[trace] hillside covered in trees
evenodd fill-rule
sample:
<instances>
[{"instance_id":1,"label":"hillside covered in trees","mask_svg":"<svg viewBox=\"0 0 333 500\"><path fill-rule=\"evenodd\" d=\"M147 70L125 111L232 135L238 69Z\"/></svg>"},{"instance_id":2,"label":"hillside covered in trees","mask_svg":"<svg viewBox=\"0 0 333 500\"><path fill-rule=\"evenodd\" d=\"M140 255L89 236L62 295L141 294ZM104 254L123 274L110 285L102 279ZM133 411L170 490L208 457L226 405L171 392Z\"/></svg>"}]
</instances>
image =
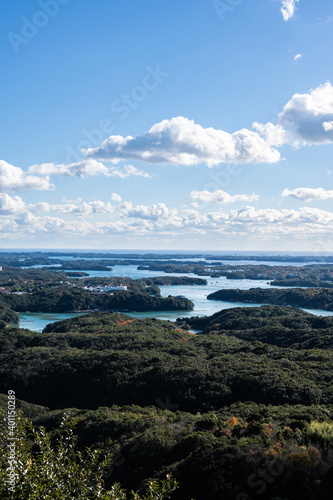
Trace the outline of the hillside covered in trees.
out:
<instances>
[{"instance_id":1,"label":"hillside covered in trees","mask_svg":"<svg viewBox=\"0 0 333 500\"><path fill-rule=\"evenodd\" d=\"M300 288L291 289L273 289L251 288L250 290L230 289L225 289L212 293L207 296L207 300L216 300L260 304L285 305L293 306L312 309L319 309L333 311L333 290L325 288L308 288L304 289Z\"/></svg>"},{"instance_id":2,"label":"hillside covered in trees","mask_svg":"<svg viewBox=\"0 0 333 500\"><path fill-rule=\"evenodd\" d=\"M54 289L45 289L30 293L26 293L21 295L8 294L0 296L0 302L15 311L20 312L30 311L31 312L52 312L56 313L69 312L77 312L91 310L102 310L147 311L158 311L189 310L193 309L193 304L189 299L169 296L166 299L159 296L153 296L148 293L141 292L121 291L114 294L93 294L82 288L61 287Z\"/></svg>"},{"instance_id":3,"label":"hillside covered in trees","mask_svg":"<svg viewBox=\"0 0 333 500\"><path fill-rule=\"evenodd\" d=\"M159 285L207 285L207 281L203 279L190 277L153 277L145 279L133 279L121 277L103 278L71 278L62 272L38 269L19 269L11 267L7 267L0 272L0 309L7 311L5 323L16 323L18 319L14 312L30 312L61 313L99 310L104 311L112 310L145 312L150 311L184 311L193 310L194 304L183 296L175 297L170 295L163 299ZM126 289L117 289L114 294L112 288L121 285ZM3 315L0 311L0 322ZM8 310L12 311L10 316Z\"/></svg>"},{"instance_id":4,"label":"hillside covered in trees","mask_svg":"<svg viewBox=\"0 0 333 500\"><path fill-rule=\"evenodd\" d=\"M90 447L108 458L106 462L101 459L101 488L107 492L115 482L120 482L123 488L143 492L147 480L163 481L170 473L180 484L170 495L173 500L200 500L260 498L267 500L278 498L289 500L326 498L333 484L333 461L331 452L333 441L333 319L317 317L294 308L275 306L264 306L259 308L239 308L222 311L208 318L189 318L176 324L152 319L135 319L120 313L96 313L49 324L42 333L3 327L0 336L0 393L15 390L19 408L36 426L45 425L53 446L65 412L76 419L77 451ZM34 445L29 459L34 463L39 448ZM197 336L185 330L190 327L203 330ZM55 465L54 470L63 477L66 471ZM76 467L78 455L73 453L70 459ZM5 406L5 396L0 401Z\"/></svg>"}]
</instances>

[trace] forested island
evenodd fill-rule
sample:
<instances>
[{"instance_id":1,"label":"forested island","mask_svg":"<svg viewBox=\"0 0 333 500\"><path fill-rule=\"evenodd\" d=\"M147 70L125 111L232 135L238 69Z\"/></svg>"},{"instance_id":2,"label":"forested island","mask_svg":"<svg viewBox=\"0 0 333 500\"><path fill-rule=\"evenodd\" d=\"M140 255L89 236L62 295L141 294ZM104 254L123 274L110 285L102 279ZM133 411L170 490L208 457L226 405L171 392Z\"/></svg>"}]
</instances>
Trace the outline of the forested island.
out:
<instances>
[{"instance_id":1,"label":"forested island","mask_svg":"<svg viewBox=\"0 0 333 500\"><path fill-rule=\"evenodd\" d=\"M194 306L193 302L182 296L175 296L162 297L159 286L196 285L207 286L207 281L199 278L181 277L155 277L144 279L133 280L129 278L117 277L109 278L69 277L65 272L40 269L24 269L8 267L2 270L0 274L0 321L7 323L18 323L18 312L66 313L98 310L103 311L111 310L133 312L168 311L185 311L192 310Z\"/></svg>"},{"instance_id":2,"label":"forested island","mask_svg":"<svg viewBox=\"0 0 333 500\"><path fill-rule=\"evenodd\" d=\"M206 278L213 278L224 277L231 280L237 279L262 280L270 281L273 286L326 287L333 287L333 257L325 257L259 256L217 256L198 254L189 259L189 255L183 254L170 255L166 254L123 254L83 253L69 253L65 255L53 252L11 253L0 252L0 263L6 270L12 267L26 269L32 266L41 266L43 271L64 271L70 277L76 277L73 273L80 273L82 278L84 271L96 271L111 272L115 266L136 266L137 270L155 272L163 272L167 274L193 274ZM233 265L228 262L240 260L244 261L242 265ZM305 265L287 265L289 262L298 262ZM247 261L255 261L259 264L246 264ZM306 265L309 262L317 262L317 264ZM276 265L280 261L282 265Z\"/></svg>"},{"instance_id":3,"label":"forested island","mask_svg":"<svg viewBox=\"0 0 333 500\"><path fill-rule=\"evenodd\" d=\"M148 311L184 311L193 309L194 305L191 301L185 298L171 296L164 298L157 296L152 296L147 293L135 292L130 291L104 294L100 293L94 294L81 288L76 288L61 287L51 290L43 290L32 293L26 293L21 295L7 294L0 299L3 304L17 312L41 312L54 313L79 312L93 310L98 310L102 311L109 310L145 312Z\"/></svg>"},{"instance_id":4,"label":"forested island","mask_svg":"<svg viewBox=\"0 0 333 500\"><path fill-rule=\"evenodd\" d=\"M149 479L153 499L169 497L156 495L162 481L172 500L208 499L247 500L258 497L267 500L281 498L289 500L330 498L333 481L333 461L331 451L333 437L333 342L333 318L319 318L294 308L277 306L265 306L258 308L239 308L222 311L210 317L186 319L187 325L180 321L176 324L152 319L135 319L119 313L95 313L51 324L41 333L2 327L0 331L0 390L4 395L0 400L1 407L7 407L7 390L15 391L18 408L33 425L46 427L42 432L29 430L31 445L19 450L22 473L19 483L24 499L32 485L42 488L39 461L46 454L44 485L54 481L54 492L61 491L64 483L83 498L88 495L89 485L94 484L91 498L128 498L111 493L114 483L119 481L124 489L135 489L141 499ZM59 433L71 444L73 427L77 438L69 448L56 448ZM77 481L68 475L74 466L83 472ZM190 326L202 330L202 334L194 335L185 330ZM79 451L85 455L85 462L80 464ZM18 430L28 425L19 419ZM6 442L1 440L2 461ZM92 456L101 457L97 468ZM94 494L98 485L100 497ZM175 485L169 474L180 484ZM31 464L26 471L24 463Z\"/></svg>"},{"instance_id":5,"label":"forested island","mask_svg":"<svg viewBox=\"0 0 333 500\"><path fill-rule=\"evenodd\" d=\"M329 311L333 311L333 290L326 288L310 288L304 289L300 288L288 289L273 289L251 288L250 290L230 289L225 289L212 293L207 296L207 300L217 300L231 302L236 302L260 304L286 305L312 309L320 309Z\"/></svg>"}]
</instances>

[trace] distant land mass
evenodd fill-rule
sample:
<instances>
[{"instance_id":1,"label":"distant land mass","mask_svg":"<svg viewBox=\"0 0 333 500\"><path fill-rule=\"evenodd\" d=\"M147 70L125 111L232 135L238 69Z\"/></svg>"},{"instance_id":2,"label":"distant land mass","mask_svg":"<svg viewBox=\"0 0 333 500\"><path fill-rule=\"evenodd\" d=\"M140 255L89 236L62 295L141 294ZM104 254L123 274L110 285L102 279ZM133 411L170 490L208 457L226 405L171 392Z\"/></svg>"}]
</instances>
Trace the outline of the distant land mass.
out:
<instances>
[{"instance_id":1,"label":"distant land mass","mask_svg":"<svg viewBox=\"0 0 333 500\"><path fill-rule=\"evenodd\" d=\"M210 294L207 297L208 300L217 300L231 302L253 303L258 304L286 305L312 309L320 309L329 311L333 311L333 290L326 288L309 288L303 289L299 288L289 289L273 289L251 288L250 290L230 289L223 289Z\"/></svg>"},{"instance_id":2,"label":"distant land mass","mask_svg":"<svg viewBox=\"0 0 333 500\"><path fill-rule=\"evenodd\" d=\"M288 254L264 254L256 253L251 254L242 252L224 255L224 254L205 252L179 252L170 253L135 252L81 251L70 251L68 250L50 251L46 250L32 251L4 251L0 252L0 259L10 260L27 259L44 259L50 257L54 260L62 257L78 259L115 259L122 260L126 259L139 260L150 260L197 259L201 259L209 261L236 261L240 260L245 261L290 262L306 263L309 262L329 262L333 263L333 255L310 254L306 255Z\"/></svg>"}]
</instances>

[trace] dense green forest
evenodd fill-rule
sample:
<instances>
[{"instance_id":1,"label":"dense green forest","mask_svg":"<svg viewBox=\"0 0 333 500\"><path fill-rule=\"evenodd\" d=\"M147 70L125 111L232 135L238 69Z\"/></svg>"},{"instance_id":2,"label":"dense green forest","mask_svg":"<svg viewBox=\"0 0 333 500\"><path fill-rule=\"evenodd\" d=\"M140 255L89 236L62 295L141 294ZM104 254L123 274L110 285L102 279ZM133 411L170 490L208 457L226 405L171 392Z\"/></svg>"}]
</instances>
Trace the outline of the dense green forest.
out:
<instances>
[{"instance_id":1,"label":"dense green forest","mask_svg":"<svg viewBox=\"0 0 333 500\"><path fill-rule=\"evenodd\" d=\"M100 284L107 285L111 283L116 284L122 284L126 285L133 290L142 291L146 291L146 287L157 286L182 286L195 285L204 286L208 284L206 279L183 276L180 277L176 276L159 276L155 277L133 279L125 277L99 278L85 278L78 280L74 280L74 283L78 285L84 285L88 286Z\"/></svg>"},{"instance_id":2,"label":"dense green forest","mask_svg":"<svg viewBox=\"0 0 333 500\"><path fill-rule=\"evenodd\" d=\"M52 476L59 478L56 488L60 488L66 478L69 488L79 488L75 476L69 481L68 470L75 470L83 491L91 489L91 498L127 498L129 490L137 491L137 499L212 500L249 500L254 499L313 500L330 498L333 481L333 342L333 318L317 317L294 308L277 306L265 306L224 310L210 317L179 320L178 324L152 319L135 319L120 313L96 313L50 324L40 333L14 328L2 328L0 342L0 406L6 408L8 390L15 390L18 409L31 423L20 424L25 433L21 484L23 500L31 480L38 485L41 467L45 472L44 491L52 492ZM59 436L64 434L64 414L71 415L76 441L66 452L59 445ZM203 330L201 334L194 335L184 329L190 327ZM158 488L170 489L168 494L158 496ZM122 496L110 496L115 489L123 490ZM155 491L148 497L148 484ZM59 448L64 459L59 461ZM5 467L4 454L1 467ZM85 471L81 478L80 467ZM98 489L100 496L93 496Z\"/></svg>"},{"instance_id":3,"label":"dense green forest","mask_svg":"<svg viewBox=\"0 0 333 500\"><path fill-rule=\"evenodd\" d=\"M39 498L36 496L28 497L27 492L41 485L51 498L78 498L78 493L85 492L79 498L124 500L129 497L113 494L120 482L124 489L140 491L137 499L158 500L169 498L176 500L249 500L253 499L274 500L326 500L330 498L333 485L332 455L333 423L326 421L333 418L333 406L274 406L251 403L238 403L214 412L193 414L169 407L167 402L160 401L159 405L142 407L133 405L102 407L94 411L67 408L65 412L60 410L51 411L47 408L17 401L19 410L32 422L33 427L19 423L18 431L26 430L19 449L21 461L19 487L24 494L14 497L20 500ZM168 484L173 494L163 496L158 494L158 486L166 477L169 473L180 483L175 490L175 483ZM151 496L142 496L147 489L147 480L155 482ZM2 498L10 498L2 481ZM6 396L0 397L0 406L6 407ZM0 463L5 466L4 454L1 453ZM63 439L59 447L59 434ZM69 425L72 419L74 431ZM3 427L0 436L5 434Z\"/></svg>"},{"instance_id":4,"label":"dense green forest","mask_svg":"<svg viewBox=\"0 0 333 500\"><path fill-rule=\"evenodd\" d=\"M2 329L8 324L14 324L19 322L19 315L14 311L5 305L4 305L0 303L0 328Z\"/></svg>"},{"instance_id":5,"label":"dense green forest","mask_svg":"<svg viewBox=\"0 0 333 500\"><path fill-rule=\"evenodd\" d=\"M296 308L279 306L263 306L259 307L246 307L223 310L209 317L180 319L176 321L181 328L192 328L202 330L202 335L220 334L231 336L250 341L258 341L282 347L298 349L319 348L333 348L333 317L327 317L315 316Z\"/></svg>"},{"instance_id":6,"label":"dense green forest","mask_svg":"<svg viewBox=\"0 0 333 500\"><path fill-rule=\"evenodd\" d=\"M26 293L21 295L9 294L3 294L0 298L0 304L3 304L17 312L53 312L55 313L92 310L108 310L145 311L158 311L189 310L193 309L194 304L189 300L185 298L152 296L147 293L126 291L113 294L93 294L82 288L59 287L55 289L44 289L31 293Z\"/></svg>"},{"instance_id":7,"label":"dense green forest","mask_svg":"<svg viewBox=\"0 0 333 500\"><path fill-rule=\"evenodd\" d=\"M171 323L150 319L136 319L116 313L97 313L55 323L47 327L42 334L18 329L4 330L0 337L0 392L6 392L10 387L19 393L23 400L56 408L71 406L96 408L101 405L126 404L152 405L156 398L164 399L169 396L185 411L212 411L231 403L250 400L260 404L333 404L333 360L330 348L332 344L332 327L329 322L311 326L312 316L304 313L304 328L297 310L293 319L293 309L286 308L290 316L286 325L272 314L272 327L265 325L267 308L258 308L264 325L258 329L244 328L243 309L229 310L232 319L239 311L239 325L231 324L230 330L216 327L217 333L193 335ZM245 320L260 324L260 317ZM225 315L222 322L229 323Z\"/></svg>"},{"instance_id":8,"label":"dense green forest","mask_svg":"<svg viewBox=\"0 0 333 500\"><path fill-rule=\"evenodd\" d=\"M231 279L274 279L278 284L307 283L314 287L306 289L281 289L222 290L208 297L213 299L270 304L262 307L246 307L223 310L209 317L179 319L174 323L152 319L136 319L111 310L187 310L193 307L192 301L179 297L161 298L159 286L186 285L208 285L205 278L166 276L133 280L121 277L96 278L48 269L20 269L22 253L5 262L0 277L0 391L0 410L7 411L7 391L16 391L17 415L19 485L13 498L5 485L7 433L3 412L0 421L0 497L22 500L40 498L81 498L121 500L218 500L323 500L331 497L333 482L333 318L314 316L291 306L333 310L332 273L327 266L308 266L298 271L291 266L229 266L217 261L213 264L161 260L157 263L133 254L127 263L172 272L195 272L203 277L223 275ZM103 311L50 324L41 333L7 326L18 322L18 311L72 312L87 310ZM81 254L80 267L37 253L24 263L48 266L55 262L73 270L91 266ZM123 284L129 289L112 294L94 292L93 287ZM127 265L110 254L107 259L92 262L95 266Z\"/></svg>"},{"instance_id":9,"label":"dense green forest","mask_svg":"<svg viewBox=\"0 0 333 500\"><path fill-rule=\"evenodd\" d=\"M333 290L325 288L309 288L305 289L297 288L291 290L287 289L273 289L251 288L250 290L230 289L225 289L212 293L207 296L208 300L216 300L259 304L286 305L312 309L319 309L333 311Z\"/></svg>"},{"instance_id":10,"label":"dense green forest","mask_svg":"<svg viewBox=\"0 0 333 500\"><path fill-rule=\"evenodd\" d=\"M58 272L41 269L25 269L8 267L4 267L0 273L0 287L9 287L13 291L17 290L20 291L22 286L27 285L26 288L44 284L55 284L64 281L67 277L64 272Z\"/></svg>"},{"instance_id":11,"label":"dense green forest","mask_svg":"<svg viewBox=\"0 0 333 500\"><path fill-rule=\"evenodd\" d=\"M75 277L68 277L65 273L42 269L19 269L7 266L0 274L0 310L7 311L5 319L0 312L0 320L9 323L17 323L17 317L14 312L34 312L59 313L100 310L133 311L141 312L152 311L185 311L193 309L194 303L182 296L174 297L170 295L165 298L161 297L159 285L207 285L207 281L201 278L166 276L132 280L134 279L121 277L103 278ZM128 290L111 293L100 293L94 292L94 287L106 287L111 285L126 285Z\"/></svg>"}]
</instances>

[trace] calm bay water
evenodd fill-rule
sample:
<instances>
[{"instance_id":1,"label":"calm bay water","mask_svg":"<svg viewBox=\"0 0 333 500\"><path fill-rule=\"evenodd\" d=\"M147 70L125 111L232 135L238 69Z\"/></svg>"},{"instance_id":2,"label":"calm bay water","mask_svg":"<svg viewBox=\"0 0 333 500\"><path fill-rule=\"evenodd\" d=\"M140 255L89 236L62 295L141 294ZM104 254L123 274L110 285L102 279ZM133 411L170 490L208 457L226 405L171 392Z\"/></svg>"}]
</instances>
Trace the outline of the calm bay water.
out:
<instances>
[{"instance_id":1,"label":"calm bay water","mask_svg":"<svg viewBox=\"0 0 333 500\"><path fill-rule=\"evenodd\" d=\"M25 328L35 331L41 331L45 328L47 324L66 319L69 319L74 317L83 315L83 313L20 313L19 315L20 319L18 327Z\"/></svg>"},{"instance_id":2,"label":"calm bay water","mask_svg":"<svg viewBox=\"0 0 333 500\"><path fill-rule=\"evenodd\" d=\"M207 316L211 315L221 310L242 306L253 307L263 305L259 304L236 303L207 300L207 295L221 289L230 289L237 288L242 289L259 288L271 288L269 282L262 280L230 280L223 277L219 278L207 278L208 284L207 286L192 285L188 286L161 286L161 295L164 297L171 295L175 296L182 295L193 301L195 306L193 311L148 312L136 313L128 313L135 318L154 317L160 319L174 321L180 317ZM22 313L20 316L20 322L19 326L23 328L28 328L35 331L42 331L48 323L70 318L79 315L74 313L53 314L45 313ZM131 265L129 266L115 266L112 271L84 271L91 277L126 277L134 279L162 276L167 276L167 273L156 271L138 270L137 266ZM323 316L332 316L333 312L314 310L306 310L313 314ZM171 276L178 276L199 277L193 274L183 275L185 274L172 273ZM240 265L238 262L234 265Z\"/></svg>"}]
</instances>

